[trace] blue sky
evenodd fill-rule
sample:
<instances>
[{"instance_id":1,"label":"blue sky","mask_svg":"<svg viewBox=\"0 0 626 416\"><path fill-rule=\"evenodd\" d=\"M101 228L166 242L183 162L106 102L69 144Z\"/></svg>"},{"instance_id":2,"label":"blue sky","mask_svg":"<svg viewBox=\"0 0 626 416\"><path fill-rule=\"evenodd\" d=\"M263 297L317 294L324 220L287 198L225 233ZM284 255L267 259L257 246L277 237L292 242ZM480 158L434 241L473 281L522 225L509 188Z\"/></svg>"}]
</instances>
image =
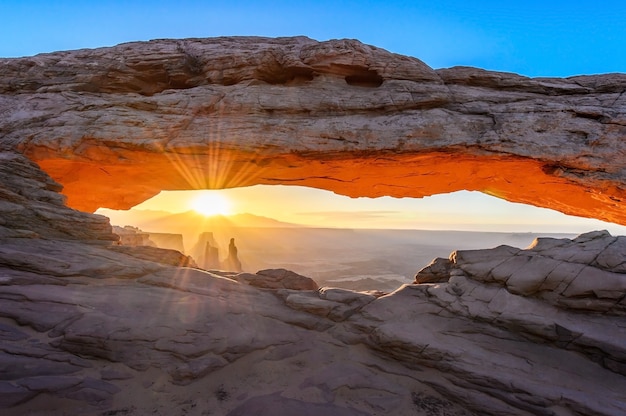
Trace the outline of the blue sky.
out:
<instances>
[{"instance_id":1,"label":"blue sky","mask_svg":"<svg viewBox=\"0 0 626 416\"><path fill-rule=\"evenodd\" d=\"M262 2L228 1L106 1L32 1L0 0L0 14L4 17L1 29L0 57L14 57L52 51L112 45L129 41L161 38L203 37L237 35L283 36L304 35L320 40L335 38L353 38L399 53L418 57L434 68L458 65L468 65L535 76L566 76L585 73L626 72L626 1L445 1L266 1Z\"/></svg>"},{"instance_id":2,"label":"blue sky","mask_svg":"<svg viewBox=\"0 0 626 416\"><path fill-rule=\"evenodd\" d=\"M315 39L354 38L394 52L417 57L435 68L466 65L533 76L565 76L626 71L626 1L501 1L274 1L254 2L236 1L131 1L20 1L0 0L0 16L4 17L0 30L0 57L15 57L62 50L108 46L124 42L160 38L206 37L240 35L279 36L305 35ZM454 206L476 206L482 216L491 211L501 213L508 209L490 198L462 193ZM571 230L598 228L604 225L569 219L560 222L551 214L538 222L562 230L565 223L577 223ZM523 216L524 208L511 207L511 223ZM382 200L381 208L368 205L364 210L386 212L390 201ZM335 209L329 201L324 211L345 210L340 203ZM540 213L528 207L528 218L542 217ZM450 205L449 196L441 196L441 207ZM420 207L412 200L405 213ZM613 227L612 231L626 234L626 227ZM356 209L346 202L346 212ZM431 208L437 197L426 204Z\"/></svg>"}]
</instances>

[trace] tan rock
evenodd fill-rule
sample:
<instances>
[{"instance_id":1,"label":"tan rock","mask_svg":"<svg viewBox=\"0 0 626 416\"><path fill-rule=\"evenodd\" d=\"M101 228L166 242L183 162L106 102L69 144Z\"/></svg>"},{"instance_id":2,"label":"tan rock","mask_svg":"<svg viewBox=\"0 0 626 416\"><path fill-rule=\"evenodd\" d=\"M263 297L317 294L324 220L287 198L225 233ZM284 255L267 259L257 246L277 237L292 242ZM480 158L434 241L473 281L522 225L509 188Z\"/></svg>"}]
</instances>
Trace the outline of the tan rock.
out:
<instances>
[{"instance_id":1,"label":"tan rock","mask_svg":"<svg viewBox=\"0 0 626 416\"><path fill-rule=\"evenodd\" d=\"M146 233L135 227L129 226L121 227L117 226L113 226L113 232L119 236L119 244L126 246L149 246L156 247L155 243L150 239L149 233Z\"/></svg>"},{"instance_id":2,"label":"tan rock","mask_svg":"<svg viewBox=\"0 0 626 416\"><path fill-rule=\"evenodd\" d=\"M436 258L428 265L423 268L416 274L414 283L434 283L442 281L447 281L450 276L450 270L452 263L449 259L440 258Z\"/></svg>"},{"instance_id":3,"label":"tan rock","mask_svg":"<svg viewBox=\"0 0 626 416\"><path fill-rule=\"evenodd\" d=\"M40 237L87 241L94 243L108 245L119 238L113 233L107 217L91 215L68 208L65 204L65 198L57 192L63 188L38 168L39 167L20 154L0 151L0 235L5 237L30 238Z\"/></svg>"},{"instance_id":4,"label":"tan rock","mask_svg":"<svg viewBox=\"0 0 626 416\"><path fill-rule=\"evenodd\" d=\"M285 269L268 269L259 271L255 274L245 273L236 274L230 277L243 283L261 288L274 289L310 290L317 290L318 286L316 282L310 278Z\"/></svg>"},{"instance_id":5,"label":"tan rock","mask_svg":"<svg viewBox=\"0 0 626 416\"><path fill-rule=\"evenodd\" d=\"M546 238L537 240L526 250L503 246L488 250L478 250L458 251L452 254L449 275L461 272L472 279L488 283L498 283L511 293L529 296L537 296L557 305L622 315L626 313L624 306L620 301L626 294L626 275L622 267L625 255L621 248L625 247L626 236L613 237L605 231L584 234L572 240Z\"/></svg>"},{"instance_id":6,"label":"tan rock","mask_svg":"<svg viewBox=\"0 0 626 416\"><path fill-rule=\"evenodd\" d=\"M34 57L0 60L0 113L0 147L21 150L64 186L70 206L91 212L99 207L129 208L165 189L198 189L286 183L321 188L352 196L375 196L417 197L460 190L477 190L512 201L547 207L568 213L626 224L626 167L624 163L626 124L626 74L571 77L566 79L532 78L465 67L433 70L417 59L398 55L351 40L316 41L306 38L236 38L169 40L122 44L116 47L38 55Z\"/></svg>"},{"instance_id":7,"label":"tan rock","mask_svg":"<svg viewBox=\"0 0 626 416\"><path fill-rule=\"evenodd\" d=\"M191 267L196 268L198 267L193 258L189 256L183 255L180 251L147 246L142 246L130 247L121 245L119 246L113 246L109 247L110 250L126 254L133 257L168 265L180 267Z\"/></svg>"},{"instance_id":8,"label":"tan rock","mask_svg":"<svg viewBox=\"0 0 626 416\"><path fill-rule=\"evenodd\" d=\"M286 305L294 309L303 311L324 317L328 316L333 308L339 306L337 302L321 299L316 296L303 294L294 293L288 295L285 300Z\"/></svg>"}]
</instances>

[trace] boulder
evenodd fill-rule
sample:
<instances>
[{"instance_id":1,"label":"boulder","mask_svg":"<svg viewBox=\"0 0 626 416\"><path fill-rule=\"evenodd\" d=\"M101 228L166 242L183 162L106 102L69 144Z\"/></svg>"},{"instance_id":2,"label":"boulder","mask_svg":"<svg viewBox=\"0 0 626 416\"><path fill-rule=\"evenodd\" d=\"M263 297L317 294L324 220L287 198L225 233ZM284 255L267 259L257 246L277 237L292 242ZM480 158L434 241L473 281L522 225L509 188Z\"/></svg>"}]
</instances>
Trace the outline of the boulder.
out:
<instances>
[{"instance_id":1,"label":"boulder","mask_svg":"<svg viewBox=\"0 0 626 416\"><path fill-rule=\"evenodd\" d=\"M452 262L448 259L440 258L435 258L431 263L420 270L415 276L414 283L431 283L444 282L448 280L450 276L450 270L452 266Z\"/></svg>"},{"instance_id":2,"label":"boulder","mask_svg":"<svg viewBox=\"0 0 626 416\"><path fill-rule=\"evenodd\" d=\"M247 273L240 273L232 276L233 279L257 287L269 289L282 289L305 290L318 290L318 285L314 280L285 269L268 269L259 271L255 274Z\"/></svg>"}]
</instances>

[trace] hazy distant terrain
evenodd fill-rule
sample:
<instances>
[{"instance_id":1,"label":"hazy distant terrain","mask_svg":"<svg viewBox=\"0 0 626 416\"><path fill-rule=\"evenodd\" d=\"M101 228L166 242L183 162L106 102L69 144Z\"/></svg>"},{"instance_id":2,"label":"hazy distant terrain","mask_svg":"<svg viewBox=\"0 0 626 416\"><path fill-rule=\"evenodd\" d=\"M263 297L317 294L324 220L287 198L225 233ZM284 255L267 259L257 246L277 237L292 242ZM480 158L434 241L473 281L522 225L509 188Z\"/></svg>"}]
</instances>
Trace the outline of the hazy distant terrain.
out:
<instances>
[{"instance_id":1,"label":"hazy distant terrain","mask_svg":"<svg viewBox=\"0 0 626 416\"><path fill-rule=\"evenodd\" d=\"M436 257L448 257L453 250L478 249L489 248L504 244L522 248L526 247L538 236L548 236L560 238L572 238L574 234L552 234L403 230L383 230L320 228L303 227L249 214L243 214L227 217L205 217L192 211L178 214L153 211L110 212L112 223L119 226L132 225L145 231L183 234L185 250L190 251L201 232L212 232L220 250L220 256L225 257L229 238L235 238L244 271L254 272L268 268L285 268L313 278L321 285L342 287L359 290L393 290L403 283L411 282L415 273Z\"/></svg>"}]
</instances>

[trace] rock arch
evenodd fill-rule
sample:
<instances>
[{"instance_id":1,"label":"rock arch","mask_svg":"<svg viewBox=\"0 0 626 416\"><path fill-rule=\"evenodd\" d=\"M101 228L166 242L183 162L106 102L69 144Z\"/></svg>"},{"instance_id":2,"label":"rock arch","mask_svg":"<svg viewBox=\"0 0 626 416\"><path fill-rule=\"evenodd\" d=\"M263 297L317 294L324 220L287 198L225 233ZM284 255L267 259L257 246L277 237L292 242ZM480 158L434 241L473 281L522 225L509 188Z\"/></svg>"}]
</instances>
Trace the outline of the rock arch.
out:
<instances>
[{"instance_id":1,"label":"rock arch","mask_svg":"<svg viewBox=\"0 0 626 416\"><path fill-rule=\"evenodd\" d=\"M549 208L626 225L626 74L571 77L566 79L534 78L462 67L434 70L415 58L400 56L350 39L319 42L306 38L233 38L169 40L122 44L116 47L44 54L26 58L0 60L0 149L17 149L36 162L63 186L70 206L91 212L99 207L129 208L164 190L236 187L257 184L294 184L321 188L351 196L417 197L465 189L488 193L508 200Z\"/></svg>"}]
</instances>

